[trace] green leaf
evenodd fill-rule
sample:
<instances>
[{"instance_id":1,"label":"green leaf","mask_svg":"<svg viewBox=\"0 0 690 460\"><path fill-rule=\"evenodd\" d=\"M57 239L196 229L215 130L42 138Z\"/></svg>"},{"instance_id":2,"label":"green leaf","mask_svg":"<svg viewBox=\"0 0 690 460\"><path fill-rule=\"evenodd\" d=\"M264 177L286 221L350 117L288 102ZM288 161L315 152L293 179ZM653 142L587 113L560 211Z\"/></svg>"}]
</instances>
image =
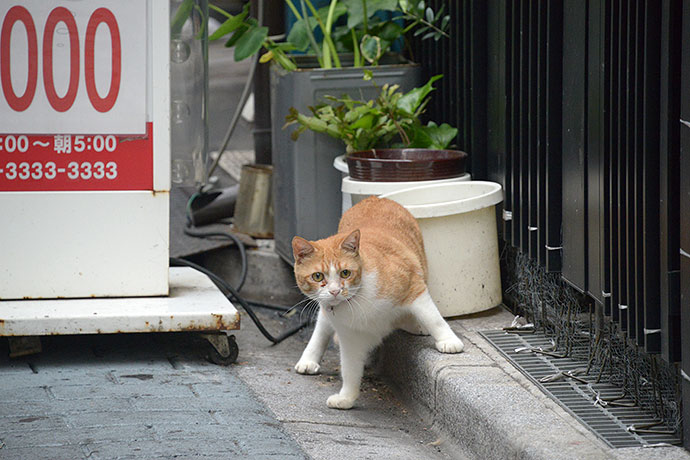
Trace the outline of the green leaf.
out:
<instances>
[{"instance_id":1,"label":"green leaf","mask_svg":"<svg viewBox=\"0 0 690 460\"><path fill-rule=\"evenodd\" d=\"M396 11L398 2L398 0L345 0L341 3L345 6L348 16L347 25L348 29L353 29L363 24L364 20L364 11L363 2L366 1L367 16L370 17L374 15L377 11Z\"/></svg>"},{"instance_id":2,"label":"green leaf","mask_svg":"<svg viewBox=\"0 0 690 460\"><path fill-rule=\"evenodd\" d=\"M181 32L182 28L184 25L194 7L194 0L184 0L182 4L178 8L171 23L171 30L170 32L173 37L178 36Z\"/></svg>"},{"instance_id":3,"label":"green leaf","mask_svg":"<svg viewBox=\"0 0 690 460\"><path fill-rule=\"evenodd\" d=\"M445 123L439 126L437 126L434 122L430 122L425 126L419 126L416 131L411 147L421 148L442 149L448 148L456 137L458 132L458 130ZM417 135L420 136L419 140L423 140L425 145L417 145Z\"/></svg>"},{"instance_id":4,"label":"green leaf","mask_svg":"<svg viewBox=\"0 0 690 460\"><path fill-rule=\"evenodd\" d=\"M282 43L275 43L271 45L269 49L274 50L276 49L285 52L293 51L296 50L296 49L292 43L284 42L280 42Z\"/></svg>"},{"instance_id":5,"label":"green leaf","mask_svg":"<svg viewBox=\"0 0 690 460\"><path fill-rule=\"evenodd\" d=\"M363 80L368 81L372 80L373 78L373 73L371 70L367 69L363 71L365 72L364 73Z\"/></svg>"},{"instance_id":6,"label":"green leaf","mask_svg":"<svg viewBox=\"0 0 690 460\"><path fill-rule=\"evenodd\" d=\"M296 48L303 51L310 45L307 27L309 27L312 32L319 24L318 20L313 16L309 16L307 19L303 18L295 22L288 33L287 41L293 43ZM342 16L348 12L345 6L341 4L337 4L334 9L333 22L335 22ZM322 23L326 24L329 9L328 5L317 10L317 14Z\"/></svg>"},{"instance_id":7,"label":"green leaf","mask_svg":"<svg viewBox=\"0 0 690 460\"><path fill-rule=\"evenodd\" d=\"M318 23L315 18L310 16L307 20L300 20L295 22L290 31L287 38L288 42L293 44L297 50L304 51L309 47L310 41L307 27L311 27L312 32Z\"/></svg>"},{"instance_id":8,"label":"green leaf","mask_svg":"<svg viewBox=\"0 0 690 460\"><path fill-rule=\"evenodd\" d=\"M264 41L268 35L268 27L263 27L258 27L250 29L238 40L235 49L235 54L234 56L236 61L240 61L252 56L260 50Z\"/></svg>"},{"instance_id":9,"label":"green leaf","mask_svg":"<svg viewBox=\"0 0 690 460\"><path fill-rule=\"evenodd\" d=\"M377 62L381 56L383 52L382 47L382 41L380 37L367 35L362 39L360 46L361 54L368 62L373 63Z\"/></svg>"},{"instance_id":10,"label":"green leaf","mask_svg":"<svg viewBox=\"0 0 690 460\"><path fill-rule=\"evenodd\" d=\"M413 115L417 110L427 95L434 90L432 84L437 80L443 77L442 75L437 75L430 78L430 80L422 87L415 88L401 97L397 102L396 107L400 110L409 115Z\"/></svg>"},{"instance_id":11,"label":"green leaf","mask_svg":"<svg viewBox=\"0 0 690 460\"><path fill-rule=\"evenodd\" d=\"M426 10L425 15L426 13L426 18L429 23L433 23L434 21L434 17L435 17L433 9L430 7L429 6Z\"/></svg>"},{"instance_id":12,"label":"green leaf","mask_svg":"<svg viewBox=\"0 0 690 460\"><path fill-rule=\"evenodd\" d=\"M354 123L351 126L352 129L359 129L359 128L363 129L368 130L372 128L377 117L373 114L368 114L361 117Z\"/></svg>"},{"instance_id":13,"label":"green leaf","mask_svg":"<svg viewBox=\"0 0 690 460\"><path fill-rule=\"evenodd\" d=\"M413 2L409 0L399 0L399 6L401 10L405 13L409 11L413 8Z\"/></svg>"},{"instance_id":14,"label":"green leaf","mask_svg":"<svg viewBox=\"0 0 690 460\"><path fill-rule=\"evenodd\" d=\"M452 141L456 138L458 130L445 123L438 127L434 122L429 122L427 126L417 125L413 127L410 134L412 138L409 147L414 148L446 149L451 145Z\"/></svg>"},{"instance_id":15,"label":"green leaf","mask_svg":"<svg viewBox=\"0 0 690 460\"><path fill-rule=\"evenodd\" d=\"M209 38L210 41L218 40L220 38L232 32L241 27L243 23L249 12L249 3L245 5L245 6L242 12L232 17L224 22Z\"/></svg>"},{"instance_id":16,"label":"green leaf","mask_svg":"<svg viewBox=\"0 0 690 460\"><path fill-rule=\"evenodd\" d=\"M430 29L429 28L428 26L423 26L419 28L418 28L413 35L413 36L417 37L416 36L420 35Z\"/></svg>"},{"instance_id":17,"label":"green leaf","mask_svg":"<svg viewBox=\"0 0 690 460\"><path fill-rule=\"evenodd\" d=\"M447 28L451 18L450 15L446 15L442 20L442 22L439 28L445 31Z\"/></svg>"},{"instance_id":18,"label":"green leaf","mask_svg":"<svg viewBox=\"0 0 690 460\"><path fill-rule=\"evenodd\" d=\"M404 28L396 22L388 21L383 24L383 26L377 31L376 35L389 42L393 42L400 37L403 33Z\"/></svg>"},{"instance_id":19,"label":"green leaf","mask_svg":"<svg viewBox=\"0 0 690 460\"><path fill-rule=\"evenodd\" d=\"M250 28L245 25L243 25L243 26L234 31L230 38L228 39L224 45L226 47L232 47L236 45L236 44L239 40L249 29Z\"/></svg>"}]
</instances>

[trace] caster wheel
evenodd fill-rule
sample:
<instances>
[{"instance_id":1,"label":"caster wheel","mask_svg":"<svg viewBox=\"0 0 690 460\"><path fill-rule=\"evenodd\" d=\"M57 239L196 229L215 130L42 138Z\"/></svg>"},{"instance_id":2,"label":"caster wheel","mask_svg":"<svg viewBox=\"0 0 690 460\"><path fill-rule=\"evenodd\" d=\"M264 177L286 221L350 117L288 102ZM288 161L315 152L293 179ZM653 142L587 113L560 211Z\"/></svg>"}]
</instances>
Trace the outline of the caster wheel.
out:
<instances>
[{"instance_id":1,"label":"caster wheel","mask_svg":"<svg viewBox=\"0 0 690 460\"><path fill-rule=\"evenodd\" d=\"M215 364L225 366L235 363L237 359L239 350L234 335L228 336L224 334L214 334L212 335L203 335L207 340L207 344L206 359Z\"/></svg>"}]
</instances>

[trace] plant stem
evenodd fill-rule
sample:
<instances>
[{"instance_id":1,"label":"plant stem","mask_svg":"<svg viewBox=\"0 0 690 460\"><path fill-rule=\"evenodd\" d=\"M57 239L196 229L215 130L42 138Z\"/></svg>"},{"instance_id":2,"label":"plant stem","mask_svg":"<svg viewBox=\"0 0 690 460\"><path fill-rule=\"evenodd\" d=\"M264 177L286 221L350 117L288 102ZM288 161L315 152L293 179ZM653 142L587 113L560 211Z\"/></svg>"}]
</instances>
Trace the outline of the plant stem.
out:
<instances>
[{"instance_id":1,"label":"plant stem","mask_svg":"<svg viewBox=\"0 0 690 460\"><path fill-rule=\"evenodd\" d=\"M407 134L403 128L400 125L394 115L392 109L389 109L388 113L391 119L395 125L400 135L403 142L406 146L409 146L410 142L410 140Z\"/></svg>"},{"instance_id":2,"label":"plant stem","mask_svg":"<svg viewBox=\"0 0 690 460\"><path fill-rule=\"evenodd\" d=\"M306 3L320 27L324 36L324 41L323 54L324 58L322 67L328 69L332 68L331 55L335 61L336 67L340 68L341 66L335 45L332 41L331 36L331 30L324 24L310 0L302 0L303 6L306 1ZM337 4L337 0L332 0L331 6L334 8L335 4Z\"/></svg>"},{"instance_id":3,"label":"plant stem","mask_svg":"<svg viewBox=\"0 0 690 460\"><path fill-rule=\"evenodd\" d=\"M359 45L354 29L350 29L352 39L354 55L354 67L360 67L362 66Z\"/></svg>"},{"instance_id":4,"label":"plant stem","mask_svg":"<svg viewBox=\"0 0 690 460\"><path fill-rule=\"evenodd\" d=\"M297 20L302 20L302 17L297 9L294 5L291 0L285 0L291 10L295 16Z\"/></svg>"},{"instance_id":5,"label":"plant stem","mask_svg":"<svg viewBox=\"0 0 690 460\"><path fill-rule=\"evenodd\" d=\"M409 25L403 30L403 34L408 32L413 27L420 23L434 30L442 35L447 38L450 38L449 34L444 31L440 29L435 25L427 21L423 18L417 17L417 16L406 13L404 18L410 19L414 19L414 22Z\"/></svg>"},{"instance_id":6,"label":"plant stem","mask_svg":"<svg viewBox=\"0 0 690 460\"><path fill-rule=\"evenodd\" d=\"M307 13L305 4L305 0L301 0L301 7L306 29L312 48L313 48L318 60L321 67L325 68L330 68L330 65L326 67L326 63L323 57L322 58L321 50L316 41L312 31L311 26L309 22L309 17ZM318 22L318 17L316 17L316 18ZM310 7L313 9L313 6ZM308 4L311 5L311 3Z\"/></svg>"},{"instance_id":7,"label":"plant stem","mask_svg":"<svg viewBox=\"0 0 690 460\"><path fill-rule=\"evenodd\" d=\"M229 19L231 19L234 17L233 16L224 10L210 3L208 4L208 8L213 10L225 16ZM288 1L290 0L286 0Z\"/></svg>"},{"instance_id":8,"label":"plant stem","mask_svg":"<svg viewBox=\"0 0 690 460\"><path fill-rule=\"evenodd\" d=\"M324 33L324 38L328 45L331 50L336 68L340 68L341 66L336 47L332 41L331 34L333 23L333 17L335 10L335 8L338 2L337 0L332 0L329 7L326 24L326 30Z\"/></svg>"}]
</instances>

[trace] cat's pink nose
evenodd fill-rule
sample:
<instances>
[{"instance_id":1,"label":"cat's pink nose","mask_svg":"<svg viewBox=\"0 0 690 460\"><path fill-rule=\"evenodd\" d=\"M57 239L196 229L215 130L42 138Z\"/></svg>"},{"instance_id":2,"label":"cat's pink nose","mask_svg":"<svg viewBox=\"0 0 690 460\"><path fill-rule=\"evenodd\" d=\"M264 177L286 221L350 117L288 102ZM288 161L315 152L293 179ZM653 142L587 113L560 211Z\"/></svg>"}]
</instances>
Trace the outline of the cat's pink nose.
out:
<instances>
[{"instance_id":1,"label":"cat's pink nose","mask_svg":"<svg viewBox=\"0 0 690 460\"><path fill-rule=\"evenodd\" d=\"M341 289L331 290L333 289L329 290L330 294L331 294L335 297L337 297L337 296L341 291Z\"/></svg>"}]
</instances>

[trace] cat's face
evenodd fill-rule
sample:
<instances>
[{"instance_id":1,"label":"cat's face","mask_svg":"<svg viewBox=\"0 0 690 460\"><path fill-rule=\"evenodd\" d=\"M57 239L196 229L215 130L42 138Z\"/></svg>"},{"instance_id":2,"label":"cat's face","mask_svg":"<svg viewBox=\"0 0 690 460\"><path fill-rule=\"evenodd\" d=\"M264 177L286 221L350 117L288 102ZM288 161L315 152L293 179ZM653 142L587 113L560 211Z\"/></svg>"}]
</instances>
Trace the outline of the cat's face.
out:
<instances>
[{"instance_id":1,"label":"cat's face","mask_svg":"<svg viewBox=\"0 0 690 460\"><path fill-rule=\"evenodd\" d=\"M347 236L338 235L316 242L311 242L299 237L295 237L292 243L295 260L295 275L298 286L303 293L312 299L317 300L322 304L334 306L343 302L354 296L360 288L362 276L362 263L359 253L359 243L360 233L358 229Z\"/></svg>"}]
</instances>

